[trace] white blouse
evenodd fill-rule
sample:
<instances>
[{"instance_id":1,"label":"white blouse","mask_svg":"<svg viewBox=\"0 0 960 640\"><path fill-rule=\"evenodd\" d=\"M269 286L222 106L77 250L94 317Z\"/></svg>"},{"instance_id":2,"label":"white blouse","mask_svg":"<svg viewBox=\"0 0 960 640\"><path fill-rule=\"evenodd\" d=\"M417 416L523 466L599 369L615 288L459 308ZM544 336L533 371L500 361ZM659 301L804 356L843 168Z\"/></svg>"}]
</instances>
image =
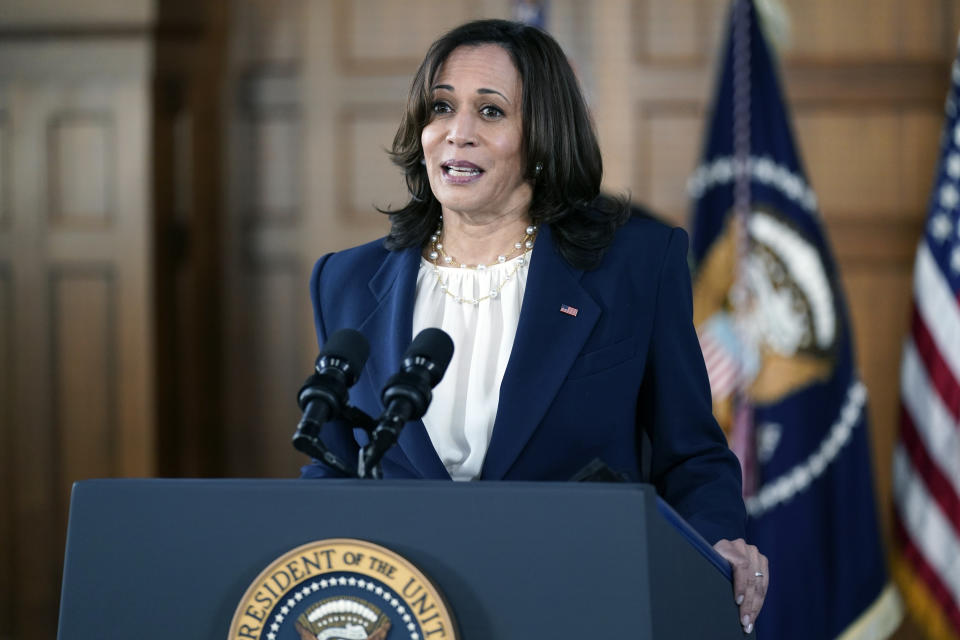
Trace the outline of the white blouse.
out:
<instances>
[{"instance_id":1,"label":"white blouse","mask_svg":"<svg viewBox=\"0 0 960 640\"><path fill-rule=\"evenodd\" d=\"M423 419L426 430L439 457L454 480L473 480L479 477L497 414L500 386L513 346L525 287L530 255L529 251L524 255L482 270L456 267L437 267L422 257L418 275L413 317L413 335L428 327L439 327L450 335L454 343L453 357L443 378L433 391L433 399ZM499 289L496 297L473 302ZM465 300L458 302L455 295Z\"/></svg>"}]
</instances>

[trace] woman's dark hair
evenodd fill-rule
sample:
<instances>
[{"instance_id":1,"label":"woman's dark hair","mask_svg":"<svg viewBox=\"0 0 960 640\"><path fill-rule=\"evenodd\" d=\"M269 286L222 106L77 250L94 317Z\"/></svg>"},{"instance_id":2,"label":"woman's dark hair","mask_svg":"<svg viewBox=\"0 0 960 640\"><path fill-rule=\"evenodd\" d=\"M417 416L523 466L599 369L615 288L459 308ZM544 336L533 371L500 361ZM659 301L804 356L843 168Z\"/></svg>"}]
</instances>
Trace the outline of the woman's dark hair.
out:
<instances>
[{"instance_id":1,"label":"woman's dark hair","mask_svg":"<svg viewBox=\"0 0 960 640\"><path fill-rule=\"evenodd\" d=\"M574 73L563 51L552 37L535 27L503 20L481 20L464 24L445 34L430 47L413 80L403 118L396 134L390 154L394 162L403 169L411 199L402 209L382 212L390 215L391 229L384 246L392 250L424 245L438 224L441 208L430 188L426 168L422 163L421 133L432 117L431 86L442 63L457 47L496 44L509 53L522 81L522 116L525 175L534 185L530 213L534 223L550 225L561 255L574 267L589 269L598 265L617 228L630 217L626 201L598 198L602 175L602 161L589 113ZM537 174L536 164L541 163L542 170Z\"/></svg>"}]
</instances>

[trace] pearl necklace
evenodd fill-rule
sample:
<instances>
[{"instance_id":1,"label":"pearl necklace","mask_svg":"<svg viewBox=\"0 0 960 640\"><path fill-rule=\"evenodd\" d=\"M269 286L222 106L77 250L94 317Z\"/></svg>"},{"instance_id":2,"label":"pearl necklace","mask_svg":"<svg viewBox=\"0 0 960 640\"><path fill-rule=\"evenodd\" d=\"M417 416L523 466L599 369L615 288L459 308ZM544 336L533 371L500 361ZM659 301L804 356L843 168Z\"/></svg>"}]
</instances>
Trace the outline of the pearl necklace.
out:
<instances>
[{"instance_id":1,"label":"pearl necklace","mask_svg":"<svg viewBox=\"0 0 960 640\"><path fill-rule=\"evenodd\" d=\"M432 270L442 291L459 303L477 306L480 302L490 299L497 299L502 289L520 269L529 263L528 255L532 250L537 230L535 225L526 226L524 238L514 244L511 251L497 256L496 263L470 265L460 262L445 252L442 241L442 218L440 224L430 238L431 250L428 255L433 266ZM500 284L485 295L477 298L467 298L449 291L449 279L443 280L440 269L441 259L445 266L484 271L489 267L505 263L516 258L516 265L504 277Z\"/></svg>"}]
</instances>

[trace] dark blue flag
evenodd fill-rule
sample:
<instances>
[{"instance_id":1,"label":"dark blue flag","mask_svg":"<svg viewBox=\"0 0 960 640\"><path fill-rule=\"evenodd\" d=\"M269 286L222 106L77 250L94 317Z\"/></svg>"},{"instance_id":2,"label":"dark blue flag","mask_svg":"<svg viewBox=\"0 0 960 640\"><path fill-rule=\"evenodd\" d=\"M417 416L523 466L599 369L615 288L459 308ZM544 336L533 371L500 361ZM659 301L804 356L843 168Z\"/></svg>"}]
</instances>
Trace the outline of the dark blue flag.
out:
<instances>
[{"instance_id":1,"label":"dark blue flag","mask_svg":"<svg viewBox=\"0 0 960 640\"><path fill-rule=\"evenodd\" d=\"M903 616L900 598L888 582L873 491L865 388L857 376L850 325L837 270L824 233L815 195L809 185L796 148L773 61L751 0L734 0L726 45L702 162L688 183L693 202L692 239L695 317L714 396L715 413L743 464L749 541L769 557L770 588L756 627L764 638L778 639L887 638Z\"/></svg>"}]
</instances>

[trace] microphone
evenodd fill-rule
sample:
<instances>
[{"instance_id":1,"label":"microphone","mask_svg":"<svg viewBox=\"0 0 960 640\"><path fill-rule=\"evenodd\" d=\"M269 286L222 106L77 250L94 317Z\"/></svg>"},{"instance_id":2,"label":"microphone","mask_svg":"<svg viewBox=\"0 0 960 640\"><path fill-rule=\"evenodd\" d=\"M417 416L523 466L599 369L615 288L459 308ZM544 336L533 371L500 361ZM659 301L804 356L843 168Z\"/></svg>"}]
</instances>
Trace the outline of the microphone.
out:
<instances>
[{"instance_id":1,"label":"microphone","mask_svg":"<svg viewBox=\"0 0 960 640\"><path fill-rule=\"evenodd\" d=\"M382 392L381 400L386 408L371 436L371 442L361 453L358 472L361 477L379 477L378 465L381 458L396 441L403 426L408 422L419 419L425 414L432 397L432 390L442 378L453 355L454 345L449 335L437 328L428 328L419 333L403 355L401 370L389 379Z\"/></svg>"},{"instance_id":2,"label":"microphone","mask_svg":"<svg viewBox=\"0 0 960 640\"><path fill-rule=\"evenodd\" d=\"M352 329L340 329L332 334L325 344L316 361L314 373L309 376L298 393L298 404L303 413L293 438L293 446L303 453L320 459L348 475L354 475L351 470L321 443L319 436L323 424L343 412L348 402L348 388L355 384L370 353L369 343L361 333Z\"/></svg>"}]
</instances>

